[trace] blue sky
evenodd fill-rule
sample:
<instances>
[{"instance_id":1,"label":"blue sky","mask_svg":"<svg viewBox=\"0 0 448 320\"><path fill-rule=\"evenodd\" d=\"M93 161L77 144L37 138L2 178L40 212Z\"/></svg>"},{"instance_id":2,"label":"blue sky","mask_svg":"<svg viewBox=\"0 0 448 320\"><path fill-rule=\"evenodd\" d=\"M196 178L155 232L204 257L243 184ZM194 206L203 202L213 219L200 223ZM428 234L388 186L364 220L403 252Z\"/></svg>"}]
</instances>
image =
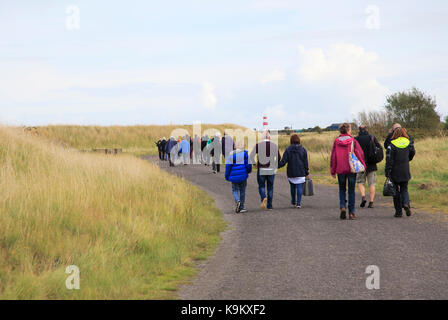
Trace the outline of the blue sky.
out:
<instances>
[{"instance_id":1,"label":"blue sky","mask_svg":"<svg viewBox=\"0 0 448 320\"><path fill-rule=\"evenodd\" d=\"M9 1L1 0L0 5L0 122L11 124L37 125L52 124L181 124L199 121L206 123L232 122L251 127L260 127L262 114L268 115L270 127L279 128L288 125L299 128L349 120L360 111L380 109L388 94L416 86L437 98L439 114L448 115L448 4L443 0L413 1L347 1L234 0L134 1L70 0ZM71 8L79 9L79 20L75 13Z\"/></svg>"}]
</instances>

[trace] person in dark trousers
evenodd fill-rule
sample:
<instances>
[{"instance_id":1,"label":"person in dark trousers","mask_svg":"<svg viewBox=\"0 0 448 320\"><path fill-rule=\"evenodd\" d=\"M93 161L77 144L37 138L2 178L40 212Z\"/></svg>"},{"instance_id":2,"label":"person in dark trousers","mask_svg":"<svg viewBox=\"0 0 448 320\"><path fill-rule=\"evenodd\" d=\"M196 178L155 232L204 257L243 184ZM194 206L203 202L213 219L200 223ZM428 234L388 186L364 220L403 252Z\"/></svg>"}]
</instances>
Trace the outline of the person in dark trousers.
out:
<instances>
[{"instance_id":1,"label":"person in dark trousers","mask_svg":"<svg viewBox=\"0 0 448 320\"><path fill-rule=\"evenodd\" d=\"M300 138L297 134L293 134L290 139L290 145L285 151L281 160L279 164L279 168L280 168L287 164L287 174L288 180L290 184L291 198L291 202L292 206L301 209L301 201L303 189L303 185L306 179L310 179L309 178L308 155L306 150L300 143Z\"/></svg>"},{"instance_id":2,"label":"person in dark trousers","mask_svg":"<svg viewBox=\"0 0 448 320\"><path fill-rule=\"evenodd\" d=\"M362 149L365 157L365 162L367 166L365 172L359 173L357 175L356 182L362 197L360 207L364 208L367 202L366 197L366 191L365 189L366 179L369 187L369 201L368 208L374 208L375 188L377 180L377 163L369 160L369 155L371 151L371 144L374 144L376 147L381 148L381 146L375 136L369 134L366 126L362 125L359 128L359 132L357 137L355 137Z\"/></svg>"},{"instance_id":3,"label":"person in dark trousers","mask_svg":"<svg viewBox=\"0 0 448 320\"><path fill-rule=\"evenodd\" d=\"M218 131L215 135L215 137L211 139L209 146L211 147L211 151L210 154L212 158L212 169L214 174L219 173L220 171L220 167L222 151L222 147L221 143L220 134Z\"/></svg>"},{"instance_id":4,"label":"person in dark trousers","mask_svg":"<svg viewBox=\"0 0 448 320\"><path fill-rule=\"evenodd\" d=\"M347 203L346 192L347 194L347 181L348 183L348 199L349 219L352 220L356 219L355 212L355 197L356 173L352 173L349 163L349 154L351 151L352 142L354 147L354 152L359 161L366 167L364 160L364 155L361 147L358 142L351 134L351 125L348 123L344 123L339 127L340 135L334 142L331 154L331 176L335 179L337 173L339 187L340 211L340 219L346 219Z\"/></svg>"},{"instance_id":5,"label":"person in dark trousers","mask_svg":"<svg viewBox=\"0 0 448 320\"><path fill-rule=\"evenodd\" d=\"M405 128L397 128L394 132L391 138L391 142L386 151L386 160L385 175L394 183L395 189L395 195L393 198L395 210L395 217L399 218L402 217L402 210L404 209L407 216L411 215L410 201L408 191L408 183L411 178L410 167L410 161L412 161L415 155L415 150L414 146L411 142L409 136Z\"/></svg>"},{"instance_id":6,"label":"person in dark trousers","mask_svg":"<svg viewBox=\"0 0 448 320\"><path fill-rule=\"evenodd\" d=\"M163 153L161 141L163 140L160 139L156 142L155 143L156 145L158 150L159 160L162 160L163 159L162 156Z\"/></svg>"},{"instance_id":7,"label":"person in dark trousers","mask_svg":"<svg viewBox=\"0 0 448 320\"><path fill-rule=\"evenodd\" d=\"M170 167L174 167L174 161L173 157L175 154L171 152L176 149L174 149L174 148L177 144L178 143L172 135L166 144L165 149L166 154L167 154Z\"/></svg>"},{"instance_id":8,"label":"person in dark trousers","mask_svg":"<svg viewBox=\"0 0 448 320\"><path fill-rule=\"evenodd\" d=\"M192 138L193 144L192 142L193 158L193 163L196 164L200 164L202 160L201 157L201 138L196 135L196 133L193 139Z\"/></svg>"},{"instance_id":9,"label":"person in dark trousers","mask_svg":"<svg viewBox=\"0 0 448 320\"><path fill-rule=\"evenodd\" d=\"M274 183L276 170L281 159L281 157L278 146L270 141L270 135L268 130L263 135L263 141L260 142L255 146L250 155L251 164L255 164L255 156L257 156L256 167L257 165L257 179L260 197L261 199L261 209L273 210L273 197ZM267 189L267 195L265 194Z\"/></svg>"},{"instance_id":10,"label":"person in dark trousers","mask_svg":"<svg viewBox=\"0 0 448 320\"><path fill-rule=\"evenodd\" d=\"M208 153L206 149L209 139L208 135L206 135L202 137L201 142L201 148L202 160L205 166L209 165L209 151Z\"/></svg>"},{"instance_id":11,"label":"person in dark trousers","mask_svg":"<svg viewBox=\"0 0 448 320\"><path fill-rule=\"evenodd\" d=\"M392 138L392 136L395 130L402 127L399 123L395 123L389 131L389 132L385 140L384 144L384 148L386 151L391 142ZM410 143L413 144L413 140L411 136L410 136L408 132L407 134L409 137Z\"/></svg>"},{"instance_id":12,"label":"person in dark trousers","mask_svg":"<svg viewBox=\"0 0 448 320\"><path fill-rule=\"evenodd\" d=\"M235 148L234 142L231 136L228 135L226 131L223 136L221 141L222 147L222 153L225 158L229 157L228 156Z\"/></svg>"},{"instance_id":13,"label":"person in dark trousers","mask_svg":"<svg viewBox=\"0 0 448 320\"><path fill-rule=\"evenodd\" d=\"M248 152L244 148L244 143L239 141L236 144L236 150L230 152L230 153L226 159L225 176L225 180L232 182L232 192L234 196L235 204L236 205L235 210L236 213L243 213L248 211L245 208L245 192L247 184L247 179L252 170L252 166L249 161Z\"/></svg>"},{"instance_id":14,"label":"person in dark trousers","mask_svg":"<svg viewBox=\"0 0 448 320\"><path fill-rule=\"evenodd\" d=\"M165 150L166 144L167 142L165 137L164 136L160 142L162 155L162 161L165 161L166 159L166 154Z\"/></svg>"}]
</instances>

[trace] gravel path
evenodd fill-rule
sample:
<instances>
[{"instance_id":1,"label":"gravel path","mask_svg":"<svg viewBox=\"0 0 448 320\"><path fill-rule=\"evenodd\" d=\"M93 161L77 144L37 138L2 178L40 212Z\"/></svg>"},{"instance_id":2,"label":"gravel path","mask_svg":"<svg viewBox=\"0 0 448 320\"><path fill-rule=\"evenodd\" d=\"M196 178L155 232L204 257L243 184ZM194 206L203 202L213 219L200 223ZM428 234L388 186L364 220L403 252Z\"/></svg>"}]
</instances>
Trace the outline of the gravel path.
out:
<instances>
[{"instance_id":1,"label":"gravel path","mask_svg":"<svg viewBox=\"0 0 448 320\"><path fill-rule=\"evenodd\" d=\"M222 240L214 256L198 266L199 273L192 283L181 287L179 293L181 299L448 299L448 225L445 214L427 214L415 209L412 217L394 218L390 199L378 198L375 209L359 208L359 193L357 197L357 221L339 220L337 187L316 185L314 197L304 197L302 210L290 208L289 184L284 173L278 173L275 179L273 211L261 211L259 207L260 202L255 174L251 174L246 192L246 207L250 212L235 215L230 183L224 180L223 173L213 174L210 167L201 165L169 168L165 161L159 165L169 172L179 175L206 190L216 201L216 206L223 212L225 220L229 222L229 228L222 235ZM380 290L370 290L366 289L366 268L371 264L380 268Z\"/></svg>"}]
</instances>

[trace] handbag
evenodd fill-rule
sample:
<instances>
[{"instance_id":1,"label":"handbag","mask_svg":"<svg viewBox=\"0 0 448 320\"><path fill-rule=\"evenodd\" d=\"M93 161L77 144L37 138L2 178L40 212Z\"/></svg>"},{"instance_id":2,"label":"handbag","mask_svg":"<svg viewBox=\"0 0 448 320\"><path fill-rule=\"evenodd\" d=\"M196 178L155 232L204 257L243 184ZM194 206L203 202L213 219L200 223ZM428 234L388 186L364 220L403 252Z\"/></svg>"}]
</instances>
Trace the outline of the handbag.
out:
<instances>
[{"instance_id":1,"label":"handbag","mask_svg":"<svg viewBox=\"0 0 448 320\"><path fill-rule=\"evenodd\" d=\"M349 158L349 164L351 171L351 173L360 173L365 171L365 168L361 161L359 160L355 154L354 149L354 139L351 144L351 151L350 151L348 156Z\"/></svg>"},{"instance_id":2,"label":"handbag","mask_svg":"<svg viewBox=\"0 0 448 320\"><path fill-rule=\"evenodd\" d=\"M312 179L306 179L303 186L303 195L306 196L313 196L314 194L313 182Z\"/></svg>"},{"instance_id":3,"label":"handbag","mask_svg":"<svg viewBox=\"0 0 448 320\"><path fill-rule=\"evenodd\" d=\"M394 183L388 178L387 178L384 184L383 191L383 196L392 196L392 197L396 195L396 189Z\"/></svg>"}]
</instances>

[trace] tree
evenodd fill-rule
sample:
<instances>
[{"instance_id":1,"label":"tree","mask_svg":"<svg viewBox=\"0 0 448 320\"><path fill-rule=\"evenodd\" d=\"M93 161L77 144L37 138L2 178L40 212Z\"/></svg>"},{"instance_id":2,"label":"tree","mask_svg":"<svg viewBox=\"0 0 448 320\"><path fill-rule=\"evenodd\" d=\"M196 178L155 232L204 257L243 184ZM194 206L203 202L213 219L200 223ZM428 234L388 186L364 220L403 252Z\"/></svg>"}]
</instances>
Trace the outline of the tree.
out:
<instances>
[{"instance_id":1,"label":"tree","mask_svg":"<svg viewBox=\"0 0 448 320\"><path fill-rule=\"evenodd\" d=\"M312 130L312 132L316 132L320 134L321 134L323 130L321 130L323 129L319 127L321 126L315 126Z\"/></svg>"},{"instance_id":2,"label":"tree","mask_svg":"<svg viewBox=\"0 0 448 320\"><path fill-rule=\"evenodd\" d=\"M386 99L387 102L385 106L386 112L389 112L394 122L397 122L408 128L422 128L429 129L434 128L439 128L440 122L440 115L435 110L437 105L435 100L436 99L413 87L411 90L399 92L389 96Z\"/></svg>"},{"instance_id":3,"label":"tree","mask_svg":"<svg viewBox=\"0 0 448 320\"><path fill-rule=\"evenodd\" d=\"M448 116L446 116L444 120L445 120L444 124L444 128L448 130Z\"/></svg>"}]
</instances>

